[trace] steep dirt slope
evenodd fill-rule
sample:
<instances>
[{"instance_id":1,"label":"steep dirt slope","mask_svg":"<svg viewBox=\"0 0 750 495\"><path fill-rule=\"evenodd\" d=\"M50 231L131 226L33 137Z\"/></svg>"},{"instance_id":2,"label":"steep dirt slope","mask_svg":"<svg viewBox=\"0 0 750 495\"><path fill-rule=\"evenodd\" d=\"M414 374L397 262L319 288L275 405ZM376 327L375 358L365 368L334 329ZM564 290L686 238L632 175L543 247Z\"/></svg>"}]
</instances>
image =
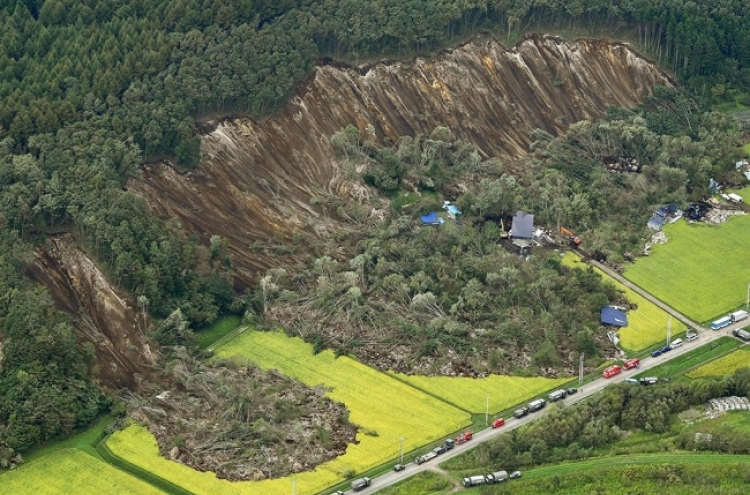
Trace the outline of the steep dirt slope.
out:
<instances>
[{"instance_id":1,"label":"steep dirt slope","mask_svg":"<svg viewBox=\"0 0 750 495\"><path fill-rule=\"evenodd\" d=\"M130 189L144 196L159 214L168 218L177 217L187 229L206 238L217 233L229 241L241 283L249 283L261 271L278 261L272 257L251 251L247 246L257 240L289 240L296 229L324 232L327 220L309 200L320 193L345 194L329 139L333 133L351 124L378 140L396 140L398 136L429 132L437 126L449 126L457 136L476 145L487 155L521 155L529 148L529 132L536 127L556 134L574 121L598 117L610 105L635 106L658 85L670 85L670 81L655 65L643 59L626 45L602 40L583 40L570 44L553 37L533 37L508 50L492 39L480 39L446 52L436 60L377 64L366 69L320 66L292 100L280 112L261 123L245 119L215 123L213 130L202 137L203 162L197 171L181 176L164 164L147 168L142 177L129 183Z\"/></svg>"},{"instance_id":2,"label":"steep dirt slope","mask_svg":"<svg viewBox=\"0 0 750 495\"><path fill-rule=\"evenodd\" d=\"M135 374L148 376L154 359L144 334L147 324L145 316L128 298L116 291L96 264L74 245L73 241L67 234L50 240L37 251L35 260L27 269L27 275L48 288L58 307L69 314L79 335L94 345L99 369L98 377L103 384L113 388L132 387L135 383Z\"/></svg>"}]
</instances>

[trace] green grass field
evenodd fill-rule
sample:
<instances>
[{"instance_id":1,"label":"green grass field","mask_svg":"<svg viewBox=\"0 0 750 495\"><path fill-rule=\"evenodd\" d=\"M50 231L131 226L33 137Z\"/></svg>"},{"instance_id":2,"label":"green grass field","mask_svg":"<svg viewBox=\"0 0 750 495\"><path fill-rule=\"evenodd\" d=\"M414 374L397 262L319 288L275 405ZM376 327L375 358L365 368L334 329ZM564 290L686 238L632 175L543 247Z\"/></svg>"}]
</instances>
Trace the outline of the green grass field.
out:
<instances>
[{"instance_id":1,"label":"green grass field","mask_svg":"<svg viewBox=\"0 0 750 495\"><path fill-rule=\"evenodd\" d=\"M345 404L350 412L349 420L360 427L356 443L348 446L345 454L320 466L313 472L300 473L291 477L255 482L232 483L217 479L213 473L200 473L185 466L160 457L154 437L145 428L134 426L113 434L107 441L107 447L120 458L198 495L240 494L245 495L285 495L290 493L292 479L296 479L296 494L301 495L314 494L397 457L400 450L400 438L404 437L404 451L408 452L427 443L440 439L470 424L472 418L469 414L355 360L344 356L336 358L330 350L313 355L312 346L297 338L291 338L280 332L262 332L247 330L217 349L217 357L241 363L253 362L265 369L273 369L310 386L322 385L330 390L328 397Z\"/></svg>"},{"instance_id":2,"label":"green grass field","mask_svg":"<svg viewBox=\"0 0 750 495\"><path fill-rule=\"evenodd\" d=\"M453 484L445 477L429 471L420 473L404 481L386 488L377 492L380 495L442 495L452 493Z\"/></svg>"},{"instance_id":3,"label":"green grass field","mask_svg":"<svg viewBox=\"0 0 750 495\"><path fill-rule=\"evenodd\" d=\"M231 315L222 317L218 320L207 329L199 332L196 335L196 343L201 349L205 349L222 338L241 325L242 319L238 316Z\"/></svg>"},{"instance_id":4,"label":"green grass field","mask_svg":"<svg viewBox=\"0 0 750 495\"><path fill-rule=\"evenodd\" d=\"M744 145L742 149L747 157L750 157L750 143L748 143Z\"/></svg>"},{"instance_id":5,"label":"green grass field","mask_svg":"<svg viewBox=\"0 0 750 495\"><path fill-rule=\"evenodd\" d=\"M654 246L650 256L640 259L625 271L626 277L677 310L696 321L705 322L719 317L744 304L750 279L750 264L747 259L750 242L750 216L733 217L722 226L711 226L703 224L689 224L684 221L665 226L664 230L669 240L668 244Z\"/></svg>"},{"instance_id":6,"label":"green grass field","mask_svg":"<svg viewBox=\"0 0 750 495\"><path fill-rule=\"evenodd\" d=\"M165 495L165 493L142 481L123 472L80 450L72 448L66 448L53 451L21 466L11 471L0 474L0 493L10 495Z\"/></svg>"},{"instance_id":7,"label":"green grass field","mask_svg":"<svg viewBox=\"0 0 750 495\"><path fill-rule=\"evenodd\" d=\"M713 376L725 376L734 373L737 369L750 366L750 349L743 347L703 365L693 370L687 375L691 378L697 378Z\"/></svg>"},{"instance_id":8,"label":"green grass field","mask_svg":"<svg viewBox=\"0 0 750 495\"><path fill-rule=\"evenodd\" d=\"M637 309L628 311L628 327L619 329L618 334L621 340L620 345L626 350L638 352L654 345L665 339L668 318L668 314L660 308L639 294L625 286L597 268L593 268L597 273L623 293L630 302L637 305ZM589 266L583 262L577 254L570 252L566 252L563 258L563 264L570 267L585 269ZM672 334L677 335L685 331L687 327L680 321L673 319L672 326Z\"/></svg>"},{"instance_id":9,"label":"green grass field","mask_svg":"<svg viewBox=\"0 0 750 495\"><path fill-rule=\"evenodd\" d=\"M680 356L665 363L638 374L636 377L652 376L667 377L671 378L690 370L719 357L730 353L743 344L739 341L729 337L722 337L716 340L700 346Z\"/></svg>"},{"instance_id":10,"label":"green grass field","mask_svg":"<svg viewBox=\"0 0 750 495\"><path fill-rule=\"evenodd\" d=\"M505 410L520 403L531 399L571 381L571 378L564 378L554 379L539 377L519 377L500 375L492 375L486 378L476 379L465 377L424 376L414 375L394 374L398 379L430 394L436 396L461 408L476 414L486 412L488 398L490 414Z\"/></svg>"}]
</instances>

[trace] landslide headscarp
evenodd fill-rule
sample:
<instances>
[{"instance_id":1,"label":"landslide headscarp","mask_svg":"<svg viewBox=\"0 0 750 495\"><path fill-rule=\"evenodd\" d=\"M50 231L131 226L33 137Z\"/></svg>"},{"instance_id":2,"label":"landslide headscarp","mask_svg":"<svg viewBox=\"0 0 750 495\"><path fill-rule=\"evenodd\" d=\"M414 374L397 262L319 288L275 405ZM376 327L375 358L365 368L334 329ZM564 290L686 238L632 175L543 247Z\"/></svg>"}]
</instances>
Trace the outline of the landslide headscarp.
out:
<instances>
[{"instance_id":1,"label":"landslide headscarp","mask_svg":"<svg viewBox=\"0 0 750 495\"><path fill-rule=\"evenodd\" d=\"M610 105L630 107L642 101L657 85L671 85L669 79L655 65L639 56L628 45L604 40L582 40L568 44L558 38L535 35L509 50L492 39L479 39L445 53L434 60L377 64L369 70L320 66L293 99L275 115L260 123L246 118L221 122L202 138L203 160L198 170L182 176L164 164L147 168L141 178L131 181L129 188L145 197L158 213L166 218L178 218L187 229L207 238L216 233L229 241L240 284L250 283L259 272L278 263L278 259L247 249L253 241L289 240L297 229L318 233L330 221L310 200L320 193L344 194L336 161L329 137L351 123L376 141L395 140L400 136L427 133L438 126L449 126L456 136L475 145L486 155L520 156L527 151L534 127L556 134L575 121L599 117Z\"/></svg>"}]
</instances>

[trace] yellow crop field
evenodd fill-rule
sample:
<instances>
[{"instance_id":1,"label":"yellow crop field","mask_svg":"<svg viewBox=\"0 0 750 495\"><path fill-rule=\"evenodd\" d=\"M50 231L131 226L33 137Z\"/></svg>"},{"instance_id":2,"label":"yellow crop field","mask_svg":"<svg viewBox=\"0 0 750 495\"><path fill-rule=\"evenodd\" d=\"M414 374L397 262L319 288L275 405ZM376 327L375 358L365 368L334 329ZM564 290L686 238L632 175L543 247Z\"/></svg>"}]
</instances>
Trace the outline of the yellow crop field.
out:
<instances>
[{"instance_id":1,"label":"yellow crop field","mask_svg":"<svg viewBox=\"0 0 750 495\"><path fill-rule=\"evenodd\" d=\"M348 446L346 454L322 465L315 471L280 479L255 482L229 482L217 479L213 473L200 473L180 464L159 457L156 442L152 435L142 427L131 427L115 434L107 441L107 446L116 455L198 495L284 495L291 493L292 479L296 479L296 494L304 495L317 493L351 476L398 457L402 436L406 452L458 430L472 422L469 414L353 359L344 356L337 358L330 350L313 355L311 346L298 338L290 338L281 332L266 332L246 331L216 350L218 357L242 363L253 362L265 369L275 369L285 375L311 386L321 385L331 390L327 395L334 400L345 404L350 412L349 420L361 427L356 443Z\"/></svg>"},{"instance_id":2,"label":"yellow crop field","mask_svg":"<svg viewBox=\"0 0 750 495\"><path fill-rule=\"evenodd\" d=\"M162 491L99 460L77 449L70 448L54 451L17 468L0 475L0 493L10 495L164 495Z\"/></svg>"},{"instance_id":3,"label":"yellow crop field","mask_svg":"<svg viewBox=\"0 0 750 495\"><path fill-rule=\"evenodd\" d=\"M750 367L750 350L745 348L740 348L724 356L714 360L699 367L686 375L691 378L699 378L713 376L725 376L731 374L736 370L742 367Z\"/></svg>"},{"instance_id":4,"label":"yellow crop field","mask_svg":"<svg viewBox=\"0 0 750 495\"><path fill-rule=\"evenodd\" d=\"M561 385L571 380L571 378L552 379L540 377L519 377L500 375L492 375L486 378L477 379L464 377L424 376L410 376L402 374L394 374L397 378L473 413L484 413L487 408L487 401L489 397L489 409L491 413L502 411Z\"/></svg>"},{"instance_id":5,"label":"yellow crop field","mask_svg":"<svg viewBox=\"0 0 750 495\"><path fill-rule=\"evenodd\" d=\"M593 268L597 273L623 293L630 302L637 304L637 309L628 311L628 327L619 329L618 334L621 340L621 346L625 349L633 351L640 351L666 339L666 334L668 314L660 308L634 291L630 289L597 268ZM567 266L585 269L588 265L581 261L579 256L568 251L563 258L563 264ZM687 327L680 320L673 319L672 326L672 334L676 335L685 331Z\"/></svg>"}]
</instances>

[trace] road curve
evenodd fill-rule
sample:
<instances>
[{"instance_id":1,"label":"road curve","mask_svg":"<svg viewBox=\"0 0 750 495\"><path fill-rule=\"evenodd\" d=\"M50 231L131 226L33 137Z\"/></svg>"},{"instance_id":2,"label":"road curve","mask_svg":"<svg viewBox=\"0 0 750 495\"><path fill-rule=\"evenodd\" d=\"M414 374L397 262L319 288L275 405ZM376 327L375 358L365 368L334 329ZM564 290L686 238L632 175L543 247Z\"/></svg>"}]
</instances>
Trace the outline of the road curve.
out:
<instances>
[{"instance_id":1,"label":"road curve","mask_svg":"<svg viewBox=\"0 0 750 495\"><path fill-rule=\"evenodd\" d=\"M723 336L731 335L733 330L750 324L748 320L741 321L717 331L713 331L702 326L683 315L609 268L595 261L590 262L606 273L654 303L676 318L698 331L698 339L692 342L685 342L682 346L656 358L649 357L641 360L639 368L631 370L624 370L621 374L609 379L600 378L583 386L578 393L563 400L564 404L572 404L585 399L599 392L609 385L622 382L628 378L682 355L698 346L711 342ZM344 493L369 495L424 471L433 470L435 465L465 452L494 437L512 430L537 419L546 413L546 408L540 411L519 419L515 418L506 418L506 425L497 429L487 428L474 434L472 441L459 445L435 459L418 466L412 462L406 464L406 469L400 472L390 472L373 479L370 487L356 492L350 490ZM504 468L497 465L498 470ZM476 472L478 475L487 473Z\"/></svg>"}]
</instances>

